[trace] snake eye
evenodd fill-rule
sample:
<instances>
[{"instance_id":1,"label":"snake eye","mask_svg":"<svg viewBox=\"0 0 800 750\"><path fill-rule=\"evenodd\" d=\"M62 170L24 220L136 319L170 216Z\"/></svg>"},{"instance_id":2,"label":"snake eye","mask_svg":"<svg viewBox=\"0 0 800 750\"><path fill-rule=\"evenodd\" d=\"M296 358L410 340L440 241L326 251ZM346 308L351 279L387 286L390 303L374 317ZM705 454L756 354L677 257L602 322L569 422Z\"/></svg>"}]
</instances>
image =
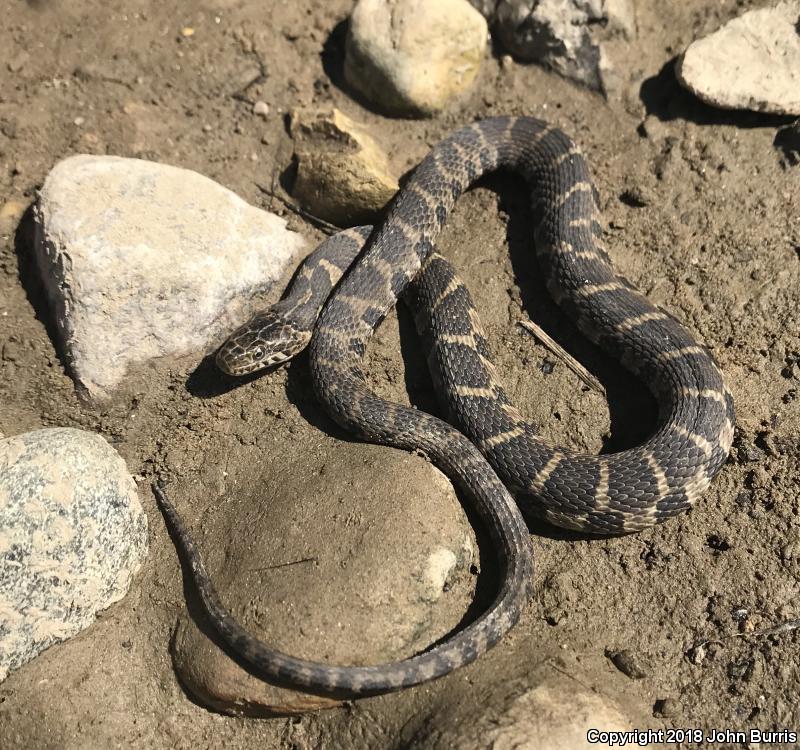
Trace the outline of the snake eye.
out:
<instances>
[{"instance_id":1,"label":"snake eye","mask_svg":"<svg viewBox=\"0 0 800 750\"><path fill-rule=\"evenodd\" d=\"M262 346L256 346L252 351L252 356L254 360L258 361L263 360L266 354L266 348Z\"/></svg>"}]
</instances>

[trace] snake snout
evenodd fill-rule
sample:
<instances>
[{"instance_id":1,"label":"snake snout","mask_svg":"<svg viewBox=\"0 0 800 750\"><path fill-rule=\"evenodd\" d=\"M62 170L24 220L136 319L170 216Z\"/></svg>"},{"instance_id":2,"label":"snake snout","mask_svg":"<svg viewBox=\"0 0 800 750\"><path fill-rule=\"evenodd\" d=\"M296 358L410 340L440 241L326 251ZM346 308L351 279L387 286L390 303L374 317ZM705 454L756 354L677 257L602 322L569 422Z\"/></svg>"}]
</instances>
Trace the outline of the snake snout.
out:
<instances>
[{"instance_id":1,"label":"snake snout","mask_svg":"<svg viewBox=\"0 0 800 750\"><path fill-rule=\"evenodd\" d=\"M270 309L256 315L232 334L217 352L216 363L221 370L229 375L240 376L278 365L292 358L304 349L310 339L310 331L303 330L281 314Z\"/></svg>"}]
</instances>

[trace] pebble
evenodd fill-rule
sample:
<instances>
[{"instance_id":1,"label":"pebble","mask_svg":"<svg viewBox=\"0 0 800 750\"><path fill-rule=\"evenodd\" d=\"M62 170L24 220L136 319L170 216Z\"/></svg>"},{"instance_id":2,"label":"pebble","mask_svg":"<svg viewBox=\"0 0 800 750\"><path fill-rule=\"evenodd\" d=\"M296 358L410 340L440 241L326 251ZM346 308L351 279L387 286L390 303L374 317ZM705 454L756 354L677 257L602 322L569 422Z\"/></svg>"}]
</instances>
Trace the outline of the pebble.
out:
<instances>
[{"instance_id":1,"label":"pebble","mask_svg":"<svg viewBox=\"0 0 800 750\"><path fill-rule=\"evenodd\" d=\"M293 112L291 123L291 133L295 143L295 152L298 162L298 170L292 194L311 215L341 226L371 223L399 189L398 181L391 168L387 156L367 131L365 126L352 120L336 109L322 111L300 109Z\"/></svg>"},{"instance_id":2,"label":"pebble","mask_svg":"<svg viewBox=\"0 0 800 750\"><path fill-rule=\"evenodd\" d=\"M606 655L621 672L632 679L642 679L647 676L647 672L640 660L638 656L628 649L624 649L619 651L607 650Z\"/></svg>"},{"instance_id":3,"label":"pebble","mask_svg":"<svg viewBox=\"0 0 800 750\"><path fill-rule=\"evenodd\" d=\"M62 160L51 170L41 190L36 212L35 256L69 368L80 392L92 399L105 399L122 380L129 367L160 357L212 351L226 334L254 312L253 295L266 291L303 252L306 242L297 234L288 230L283 219L248 205L231 191L195 172L144 160L115 157L79 155Z\"/></svg>"},{"instance_id":4,"label":"pebble","mask_svg":"<svg viewBox=\"0 0 800 750\"><path fill-rule=\"evenodd\" d=\"M654 705L653 714L655 717L666 718L673 718L681 714L682 710L682 705L677 699L670 697L656 700Z\"/></svg>"},{"instance_id":5,"label":"pebble","mask_svg":"<svg viewBox=\"0 0 800 750\"><path fill-rule=\"evenodd\" d=\"M605 36L612 38L616 35L631 38L635 33L634 15L631 0L615 0L611 2L596 0L571 0L564 2L557 0L499 0L495 14L494 33L504 48L521 61L543 63L561 75L581 83L595 90L605 90L607 80L614 78L614 70L594 30L603 27Z\"/></svg>"},{"instance_id":6,"label":"pebble","mask_svg":"<svg viewBox=\"0 0 800 750\"><path fill-rule=\"evenodd\" d=\"M226 510L227 526L206 523L201 545L221 597L245 626L287 653L337 664L374 664L401 659L420 651L457 628L472 599L474 578L470 570L478 555L473 534L449 481L437 469L419 457L379 446L333 441L322 446L314 462L322 471L287 473L273 481L278 491L245 482L237 492L236 506ZM227 713L250 715L300 713L332 705L337 701L269 684L252 676L209 639L207 624L183 612L174 639L174 663L182 684L202 703ZM331 483L330 476L349 476L347 484ZM264 491L273 499L264 506ZM223 555L211 555L214 549L224 549Z\"/></svg>"},{"instance_id":7,"label":"pebble","mask_svg":"<svg viewBox=\"0 0 800 750\"><path fill-rule=\"evenodd\" d=\"M384 110L401 115L431 116L442 110L451 99L467 91L474 83L487 48L488 28L483 16L465 0L438 0L434 3L423 0L358 0L351 14L346 42L344 73L347 83L373 104Z\"/></svg>"},{"instance_id":8,"label":"pebble","mask_svg":"<svg viewBox=\"0 0 800 750\"><path fill-rule=\"evenodd\" d=\"M789 114L800 115L800 35L796 29L800 12L800 0L791 0L774 6L749 11L734 19L712 34L691 44L677 61L676 74L681 84L706 103L726 109L746 109L777 114Z\"/></svg>"},{"instance_id":9,"label":"pebble","mask_svg":"<svg viewBox=\"0 0 800 750\"><path fill-rule=\"evenodd\" d=\"M0 612L2 616L2 648L0 652L0 680L50 646L73 636L92 624L98 612L124 597L148 550L147 521L133 481L121 456L99 435L70 428L51 428L0 439Z\"/></svg>"},{"instance_id":10,"label":"pebble","mask_svg":"<svg viewBox=\"0 0 800 750\"><path fill-rule=\"evenodd\" d=\"M270 110L269 106L265 101L259 100L254 103L253 108L253 113L265 119L268 117Z\"/></svg>"}]
</instances>

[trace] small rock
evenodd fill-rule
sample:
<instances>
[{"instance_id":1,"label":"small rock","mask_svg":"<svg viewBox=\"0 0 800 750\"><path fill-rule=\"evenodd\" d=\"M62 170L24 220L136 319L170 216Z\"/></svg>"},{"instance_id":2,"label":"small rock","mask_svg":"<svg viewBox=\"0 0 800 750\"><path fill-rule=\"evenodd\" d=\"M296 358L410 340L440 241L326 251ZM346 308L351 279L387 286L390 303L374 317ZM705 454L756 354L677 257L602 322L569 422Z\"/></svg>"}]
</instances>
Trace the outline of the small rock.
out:
<instances>
[{"instance_id":1,"label":"small rock","mask_svg":"<svg viewBox=\"0 0 800 750\"><path fill-rule=\"evenodd\" d=\"M0 440L0 643L0 680L53 644L63 641L91 625L97 613L123 597L148 551L147 522L134 483L121 457L98 435L74 429L56 428L35 431Z\"/></svg>"},{"instance_id":2,"label":"small rock","mask_svg":"<svg viewBox=\"0 0 800 750\"><path fill-rule=\"evenodd\" d=\"M647 672L641 663L639 657L627 648L619 651L606 650L606 655L621 672L632 679L642 679L647 676Z\"/></svg>"},{"instance_id":3,"label":"small rock","mask_svg":"<svg viewBox=\"0 0 800 750\"><path fill-rule=\"evenodd\" d=\"M666 718L673 718L681 714L682 710L682 707L679 701L670 697L656 700L653 709L653 714L655 717Z\"/></svg>"},{"instance_id":4,"label":"small rock","mask_svg":"<svg viewBox=\"0 0 800 750\"><path fill-rule=\"evenodd\" d=\"M335 109L326 112L297 110L293 113L291 127L299 169L292 193L311 214L341 226L371 222L398 190L398 180L392 175L387 156L363 127Z\"/></svg>"},{"instance_id":5,"label":"small rock","mask_svg":"<svg viewBox=\"0 0 800 750\"><path fill-rule=\"evenodd\" d=\"M701 100L714 106L731 109L747 109L778 114L800 114L800 35L797 30L798 18L800 14L800 0L792 0L770 7L749 11L729 22L716 32L691 44L678 61L676 68L677 79Z\"/></svg>"},{"instance_id":6,"label":"small rock","mask_svg":"<svg viewBox=\"0 0 800 750\"><path fill-rule=\"evenodd\" d=\"M423 0L359 0L352 12L347 35L344 74L348 83L371 102L388 111L403 114L430 116L442 110L449 100L472 86L486 51L488 34L486 20L465 0L438 0L434 3Z\"/></svg>"},{"instance_id":7,"label":"small rock","mask_svg":"<svg viewBox=\"0 0 800 750\"><path fill-rule=\"evenodd\" d=\"M275 480L276 491L267 507L260 502L265 487L254 484L252 498L242 486L235 509L226 510L227 528L216 527L220 539L203 536L202 551L208 556L210 572L224 602L247 628L286 653L336 664L377 664L411 656L457 628L473 595L474 537L449 481L422 458L378 446L330 441L316 461L325 472L293 473ZM338 701L273 685L253 677L207 637L208 626L182 613L174 641L174 663L183 685L205 704L227 713L250 715L300 713L333 705ZM332 483L330 477L347 475L347 482ZM223 548L224 554L212 556L211 550ZM221 569L210 563L220 559Z\"/></svg>"},{"instance_id":8,"label":"small rock","mask_svg":"<svg viewBox=\"0 0 800 750\"><path fill-rule=\"evenodd\" d=\"M265 119L268 117L270 110L269 106L265 101L259 100L254 103L253 108L253 113Z\"/></svg>"},{"instance_id":9,"label":"small rock","mask_svg":"<svg viewBox=\"0 0 800 750\"><path fill-rule=\"evenodd\" d=\"M165 355L180 355L213 349L228 332L253 312L253 296L270 288L306 244L298 234L287 230L285 220L250 206L232 192L193 171L136 159L81 155L62 160L50 172L41 191L36 212L35 255L71 372L82 392L92 398L105 398L122 379L128 367Z\"/></svg>"},{"instance_id":10,"label":"small rock","mask_svg":"<svg viewBox=\"0 0 800 750\"><path fill-rule=\"evenodd\" d=\"M631 0L571 0L567 3L560 0L499 0L495 32L502 45L517 58L529 62L542 62L560 74L598 91L607 89L614 76L613 67L602 49L602 41L617 35L632 37L636 31ZM595 30L605 26L602 35Z\"/></svg>"}]
</instances>

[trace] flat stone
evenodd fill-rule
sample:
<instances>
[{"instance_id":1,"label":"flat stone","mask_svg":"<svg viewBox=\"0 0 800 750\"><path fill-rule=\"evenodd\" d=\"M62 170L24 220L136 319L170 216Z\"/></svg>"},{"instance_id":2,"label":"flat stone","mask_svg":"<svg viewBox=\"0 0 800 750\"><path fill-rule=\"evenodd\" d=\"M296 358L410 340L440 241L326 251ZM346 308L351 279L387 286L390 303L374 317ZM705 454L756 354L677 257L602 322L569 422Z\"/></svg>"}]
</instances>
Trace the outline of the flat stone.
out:
<instances>
[{"instance_id":1,"label":"flat stone","mask_svg":"<svg viewBox=\"0 0 800 750\"><path fill-rule=\"evenodd\" d=\"M456 628L473 599L475 578L470 569L477 557L474 536L449 481L422 458L387 448L357 443L331 443L315 461L322 471L285 473L275 491L260 481L237 489L236 502L224 511L231 524L216 539L208 535L198 541L220 596L244 627L271 645L289 654L333 664L367 665L394 661L418 653ZM174 664L183 685L203 703L223 712L249 715L296 714L336 704L331 699L278 687L252 676L229 657L205 634L212 631L201 610L181 614L174 642ZM338 475L348 481L330 481Z\"/></svg>"},{"instance_id":2,"label":"flat stone","mask_svg":"<svg viewBox=\"0 0 800 750\"><path fill-rule=\"evenodd\" d=\"M298 170L293 192L294 197L313 215L342 226L371 223L399 189L398 180L392 173L388 157L364 127L334 108L328 111L295 110L292 117L291 130L298 162Z\"/></svg>"},{"instance_id":3,"label":"flat stone","mask_svg":"<svg viewBox=\"0 0 800 750\"><path fill-rule=\"evenodd\" d=\"M74 635L93 623L97 613L122 598L148 552L147 520L139 500L136 487L121 456L100 436L71 428L51 428L0 439L0 644L0 680L47 648Z\"/></svg>"},{"instance_id":4,"label":"flat stone","mask_svg":"<svg viewBox=\"0 0 800 750\"><path fill-rule=\"evenodd\" d=\"M449 100L469 89L475 80L487 48L488 28L485 19L465 0L438 0L434 3L423 0L359 0L352 12L348 29L344 70L346 81L370 102L393 113L430 116L442 110Z\"/></svg>"},{"instance_id":5,"label":"flat stone","mask_svg":"<svg viewBox=\"0 0 800 750\"><path fill-rule=\"evenodd\" d=\"M266 291L302 253L306 242L297 234L287 230L285 220L251 206L227 189L196 172L147 161L116 157L79 155L63 160L51 170L40 193L36 214L35 255L68 365L80 391L92 399L103 399L120 383L129 367L159 357L211 351L231 331L254 311L253 295Z\"/></svg>"},{"instance_id":6,"label":"flat stone","mask_svg":"<svg viewBox=\"0 0 800 750\"><path fill-rule=\"evenodd\" d=\"M800 34L798 27L800 16L800 1L780 2L774 7L748 11L705 38L692 43L677 62L676 69L678 80L701 100L714 106L729 109L744 109L777 114L800 114Z\"/></svg>"}]
</instances>

